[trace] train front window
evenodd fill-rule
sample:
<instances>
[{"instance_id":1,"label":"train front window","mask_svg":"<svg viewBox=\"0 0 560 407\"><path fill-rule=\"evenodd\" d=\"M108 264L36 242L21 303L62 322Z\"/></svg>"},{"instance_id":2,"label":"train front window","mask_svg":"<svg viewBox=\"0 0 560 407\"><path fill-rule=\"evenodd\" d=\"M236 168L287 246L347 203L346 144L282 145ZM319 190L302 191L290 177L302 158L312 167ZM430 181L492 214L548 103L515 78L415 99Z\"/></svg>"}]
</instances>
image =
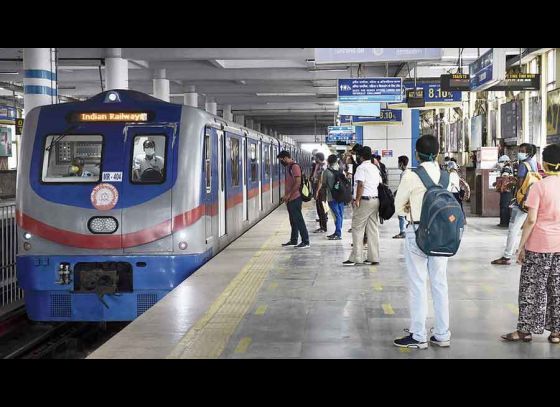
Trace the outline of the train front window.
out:
<instances>
[{"instance_id":1,"label":"train front window","mask_svg":"<svg viewBox=\"0 0 560 407\"><path fill-rule=\"evenodd\" d=\"M44 149L42 172L42 182L49 183L93 183L100 181L100 168L102 156L103 144L103 137L100 135L51 135L46 138Z\"/></svg>"},{"instance_id":2,"label":"train front window","mask_svg":"<svg viewBox=\"0 0 560 407\"><path fill-rule=\"evenodd\" d=\"M158 184L165 182L165 173L166 159L165 155L166 149L166 137L162 135L150 135L146 134L136 136L133 140L132 179L132 183L141 184Z\"/></svg>"}]
</instances>

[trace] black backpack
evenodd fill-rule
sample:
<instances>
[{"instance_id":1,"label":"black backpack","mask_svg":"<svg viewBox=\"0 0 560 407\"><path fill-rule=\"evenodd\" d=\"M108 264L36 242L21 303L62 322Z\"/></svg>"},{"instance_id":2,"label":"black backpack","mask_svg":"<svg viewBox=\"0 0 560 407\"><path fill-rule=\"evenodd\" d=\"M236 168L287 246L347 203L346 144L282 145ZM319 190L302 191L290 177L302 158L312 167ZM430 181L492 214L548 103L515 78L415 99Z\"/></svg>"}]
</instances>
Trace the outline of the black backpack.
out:
<instances>
[{"instance_id":1,"label":"black backpack","mask_svg":"<svg viewBox=\"0 0 560 407\"><path fill-rule=\"evenodd\" d=\"M331 194L333 198L336 202L340 203L349 204L352 200L352 186L350 180L347 179L343 172L339 171L335 171L329 168L328 170L335 176L335 181L332 189L331 190Z\"/></svg>"},{"instance_id":2,"label":"black backpack","mask_svg":"<svg viewBox=\"0 0 560 407\"><path fill-rule=\"evenodd\" d=\"M378 196L380 203L379 211L379 215L382 221L384 220L388 220L394 215L395 211L394 195L387 185L380 183L378 187Z\"/></svg>"}]
</instances>

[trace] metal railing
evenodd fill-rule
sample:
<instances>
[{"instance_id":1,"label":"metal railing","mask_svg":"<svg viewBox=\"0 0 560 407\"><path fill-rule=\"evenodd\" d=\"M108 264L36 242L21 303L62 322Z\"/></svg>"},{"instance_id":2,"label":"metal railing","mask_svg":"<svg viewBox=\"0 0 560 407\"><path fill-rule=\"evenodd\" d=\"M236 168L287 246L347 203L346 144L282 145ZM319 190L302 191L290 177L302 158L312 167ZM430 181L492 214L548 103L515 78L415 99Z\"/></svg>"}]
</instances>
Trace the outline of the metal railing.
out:
<instances>
[{"instance_id":1,"label":"metal railing","mask_svg":"<svg viewBox=\"0 0 560 407\"><path fill-rule=\"evenodd\" d=\"M17 286L16 267L17 241L17 236L15 214L15 203L0 203L0 261L0 312L6 307L22 300L23 296L23 290Z\"/></svg>"}]
</instances>

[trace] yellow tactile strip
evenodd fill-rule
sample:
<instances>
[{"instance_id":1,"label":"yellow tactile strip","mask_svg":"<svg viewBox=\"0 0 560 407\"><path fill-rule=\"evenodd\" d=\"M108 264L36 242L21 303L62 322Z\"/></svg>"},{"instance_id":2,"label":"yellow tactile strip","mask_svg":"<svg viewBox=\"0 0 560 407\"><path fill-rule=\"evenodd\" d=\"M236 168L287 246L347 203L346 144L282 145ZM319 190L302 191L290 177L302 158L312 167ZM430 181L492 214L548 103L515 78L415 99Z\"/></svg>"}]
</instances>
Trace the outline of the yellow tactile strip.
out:
<instances>
[{"instance_id":1,"label":"yellow tactile strip","mask_svg":"<svg viewBox=\"0 0 560 407\"><path fill-rule=\"evenodd\" d=\"M231 336L244 316L255 301L256 296L274 263L275 259L281 250L279 231L267 239L267 240L214 302L200 320L196 322L167 357L169 359L214 358L218 358L224 350ZM246 348L250 343L249 339L240 348Z\"/></svg>"}]
</instances>

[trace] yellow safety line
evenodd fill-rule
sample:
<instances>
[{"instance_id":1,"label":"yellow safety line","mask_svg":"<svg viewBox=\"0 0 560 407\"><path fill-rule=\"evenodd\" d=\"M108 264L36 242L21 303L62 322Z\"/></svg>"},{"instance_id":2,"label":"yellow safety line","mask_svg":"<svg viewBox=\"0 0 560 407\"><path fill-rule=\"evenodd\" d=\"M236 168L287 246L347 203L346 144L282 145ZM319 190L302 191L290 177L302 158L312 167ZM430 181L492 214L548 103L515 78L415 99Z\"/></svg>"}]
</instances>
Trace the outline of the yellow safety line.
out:
<instances>
[{"instance_id":1,"label":"yellow safety line","mask_svg":"<svg viewBox=\"0 0 560 407\"><path fill-rule=\"evenodd\" d=\"M255 314L256 315L262 315L266 312L267 308L267 307L266 303L265 305L261 305L256 309Z\"/></svg>"},{"instance_id":2,"label":"yellow safety line","mask_svg":"<svg viewBox=\"0 0 560 407\"><path fill-rule=\"evenodd\" d=\"M246 353L247 350L252 341L253 340L249 337L243 337L239 342L234 352L237 353Z\"/></svg>"},{"instance_id":3,"label":"yellow safety line","mask_svg":"<svg viewBox=\"0 0 560 407\"><path fill-rule=\"evenodd\" d=\"M509 303L505 305L514 315L518 315L519 313L519 309L516 305Z\"/></svg>"},{"instance_id":4,"label":"yellow safety line","mask_svg":"<svg viewBox=\"0 0 560 407\"><path fill-rule=\"evenodd\" d=\"M383 310L384 310L384 314L389 315L393 315L394 313L394 311L391 305L392 304L382 304Z\"/></svg>"},{"instance_id":5,"label":"yellow safety line","mask_svg":"<svg viewBox=\"0 0 560 407\"><path fill-rule=\"evenodd\" d=\"M273 290L277 288L278 286L278 282L273 282L269 284L268 288L269 290Z\"/></svg>"},{"instance_id":6,"label":"yellow safety line","mask_svg":"<svg viewBox=\"0 0 560 407\"><path fill-rule=\"evenodd\" d=\"M381 291L383 290L383 286L379 283L378 282L374 282L372 285L373 289L377 291Z\"/></svg>"},{"instance_id":7,"label":"yellow safety line","mask_svg":"<svg viewBox=\"0 0 560 407\"><path fill-rule=\"evenodd\" d=\"M409 353L412 351L408 348L398 348L401 353Z\"/></svg>"},{"instance_id":8,"label":"yellow safety line","mask_svg":"<svg viewBox=\"0 0 560 407\"><path fill-rule=\"evenodd\" d=\"M371 266L369 270L372 274L373 273L378 272L378 271L376 266Z\"/></svg>"},{"instance_id":9,"label":"yellow safety line","mask_svg":"<svg viewBox=\"0 0 560 407\"><path fill-rule=\"evenodd\" d=\"M168 359L207 358L218 358L224 350L232 334L255 300L256 296L281 249L277 232L266 240L259 250L253 256L219 296L200 319L193 325L167 357Z\"/></svg>"},{"instance_id":10,"label":"yellow safety line","mask_svg":"<svg viewBox=\"0 0 560 407\"><path fill-rule=\"evenodd\" d=\"M488 293L488 294L492 294L495 290L494 287L492 287L487 284L482 284L482 289Z\"/></svg>"}]
</instances>

